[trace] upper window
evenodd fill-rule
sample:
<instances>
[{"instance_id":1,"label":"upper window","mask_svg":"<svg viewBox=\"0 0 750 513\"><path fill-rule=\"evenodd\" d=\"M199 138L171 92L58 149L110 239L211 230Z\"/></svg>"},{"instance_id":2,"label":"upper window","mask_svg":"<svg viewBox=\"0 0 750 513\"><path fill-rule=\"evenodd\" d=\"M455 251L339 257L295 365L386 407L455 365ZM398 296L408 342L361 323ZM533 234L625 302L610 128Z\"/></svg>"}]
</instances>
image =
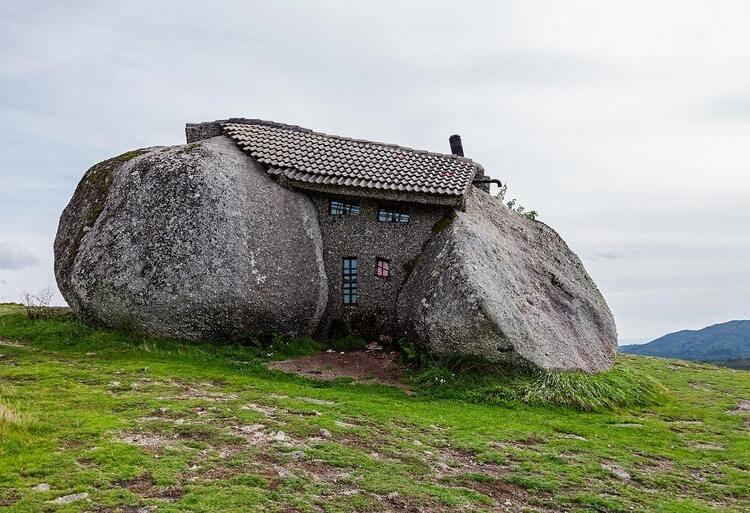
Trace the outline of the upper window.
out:
<instances>
[{"instance_id":1,"label":"upper window","mask_svg":"<svg viewBox=\"0 0 750 513\"><path fill-rule=\"evenodd\" d=\"M357 281L358 269L357 257L346 257L342 259L342 296L343 304L348 305L355 305L358 301L358 285Z\"/></svg>"},{"instance_id":2,"label":"upper window","mask_svg":"<svg viewBox=\"0 0 750 513\"><path fill-rule=\"evenodd\" d=\"M378 210L378 221L388 223L397 223L404 224L409 223L410 218L409 214L401 211L390 208L380 207Z\"/></svg>"},{"instance_id":3,"label":"upper window","mask_svg":"<svg viewBox=\"0 0 750 513\"><path fill-rule=\"evenodd\" d=\"M376 263L376 276L386 278L390 277L390 261L386 259L377 258Z\"/></svg>"},{"instance_id":4,"label":"upper window","mask_svg":"<svg viewBox=\"0 0 750 513\"><path fill-rule=\"evenodd\" d=\"M348 202L341 200L335 200L331 199L329 205L329 215L354 215L359 214L360 208L358 203Z\"/></svg>"}]
</instances>

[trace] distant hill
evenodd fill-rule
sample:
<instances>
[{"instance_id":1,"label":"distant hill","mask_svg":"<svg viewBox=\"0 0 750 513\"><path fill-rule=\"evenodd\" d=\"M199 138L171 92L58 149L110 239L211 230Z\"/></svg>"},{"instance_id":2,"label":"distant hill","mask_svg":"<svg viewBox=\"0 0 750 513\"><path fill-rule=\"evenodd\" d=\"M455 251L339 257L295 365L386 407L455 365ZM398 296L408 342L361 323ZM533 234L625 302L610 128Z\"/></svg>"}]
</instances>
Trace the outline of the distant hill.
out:
<instances>
[{"instance_id":1,"label":"distant hill","mask_svg":"<svg viewBox=\"0 0 750 513\"><path fill-rule=\"evenodd\" d=\"M664 357L698 361L722 362L750 360L750 320L735 320L724 323L714 325L698 330L685 330L665 335L646 344L621 346L619 352L633 354Z\"/></svg>"}]
</instances>

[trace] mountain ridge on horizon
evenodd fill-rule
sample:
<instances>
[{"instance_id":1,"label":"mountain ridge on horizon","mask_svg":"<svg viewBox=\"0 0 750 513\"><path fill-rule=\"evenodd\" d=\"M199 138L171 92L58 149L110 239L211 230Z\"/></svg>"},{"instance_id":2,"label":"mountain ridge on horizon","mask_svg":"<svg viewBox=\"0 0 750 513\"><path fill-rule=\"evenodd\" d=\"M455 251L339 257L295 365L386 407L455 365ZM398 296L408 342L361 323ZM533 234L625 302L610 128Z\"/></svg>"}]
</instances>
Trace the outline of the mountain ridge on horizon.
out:
<instances>
[{"instance_id":1,"label":"mountain ridge on horizon","mask_svg":"<svg viewBox=\"0 0 750 513\"><path fill-rule=\"evenodd\" d=\"M722 362L742 360L750 360L750 320L732 320L722 323L715 324L698 330L682 330L670 333L644 344L633 344L620 346L619 351L623 353L709 362Z\"/></svg>"}]
</instances>

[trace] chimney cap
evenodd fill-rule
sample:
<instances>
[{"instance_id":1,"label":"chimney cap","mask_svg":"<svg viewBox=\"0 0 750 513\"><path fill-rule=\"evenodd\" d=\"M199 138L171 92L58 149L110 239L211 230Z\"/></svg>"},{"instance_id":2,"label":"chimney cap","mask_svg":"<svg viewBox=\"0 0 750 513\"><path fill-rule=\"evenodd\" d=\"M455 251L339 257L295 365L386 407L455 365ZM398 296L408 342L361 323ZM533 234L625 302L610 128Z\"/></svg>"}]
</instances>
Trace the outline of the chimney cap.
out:
<instances>
[{"instance_id":1,"label":"chimney cap","mask_svg":"<svg viewBox=\"0 0 750 513\"><path fill-rule=\"evenodd\" d=\"M463 157L464 154L461 137L459 134L454 134L449 137L449 141L451 149L452 154Z\"/></svg>"}]
</instances>

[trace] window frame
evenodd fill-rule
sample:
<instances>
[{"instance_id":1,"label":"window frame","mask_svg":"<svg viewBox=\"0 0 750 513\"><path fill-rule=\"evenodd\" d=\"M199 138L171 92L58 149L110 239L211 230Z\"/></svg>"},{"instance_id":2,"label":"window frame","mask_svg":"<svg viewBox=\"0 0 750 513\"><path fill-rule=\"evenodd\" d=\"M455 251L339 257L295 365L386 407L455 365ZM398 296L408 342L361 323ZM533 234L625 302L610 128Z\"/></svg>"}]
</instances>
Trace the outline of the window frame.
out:
<instances>
[{"instance_id":1,"label":"window frame","mask_svg":"<svg viewBox=\"0 0 750 513\"><path fill-rule=\"evenodd\" d=\"M329 198L328 203L328 215L336 217L347 215L358 215L360 212L360 206L359 202L345 200L341 198ZM333 207L335 203L337 207Z\"/></svg>"},{"instance_id":2,"label":"window frame","mask_svg":"<svg viewBox=\"0 0 750 513\"><path fill-rule=\"evenodd\" d=\"M409 224L411 215L403 209L393 206L384 206L380 205L377 210L377 221L381 223L405 225L405 224Z\"/></svg>"},{"instance_id":3,"label":"window frame","mask_svg":"<svg viewBox=\"0 0 750 513\"><path fill-rule=\"evenodd\" d=\"M390 279L392 272L391 260L381 257L376 257L375 264L375 277L382 279ZM385 274L381 274L380 270L385 270ZM386 264L384 266L380 264Z\"/></svg>"},{"instance_id":4,"label":"window frame","mask_svg":"<svg viewBox=\"0 0 750 513\"><path fill-rule=\"evenodd\" d=\"M358 275L359 267L358 258L349 256L350 257L342 257L341 278L341 301L344 306L356 306L358 303Z\"/></svg>"}]
</instances>

